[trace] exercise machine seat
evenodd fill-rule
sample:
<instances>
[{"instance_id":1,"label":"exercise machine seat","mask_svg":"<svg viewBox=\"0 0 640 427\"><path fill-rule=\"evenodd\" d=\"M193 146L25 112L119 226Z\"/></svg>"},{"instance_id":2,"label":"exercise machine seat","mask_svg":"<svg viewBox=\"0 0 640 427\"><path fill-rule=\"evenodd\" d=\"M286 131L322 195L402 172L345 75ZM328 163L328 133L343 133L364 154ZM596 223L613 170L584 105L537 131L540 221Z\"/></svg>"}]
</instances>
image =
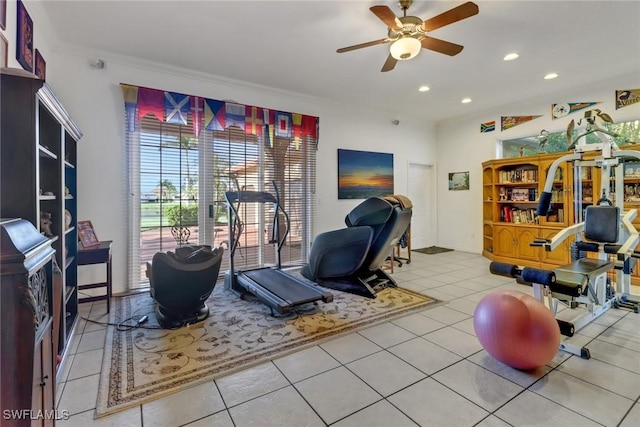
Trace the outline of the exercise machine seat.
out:
<instances>
[{"instance_id":1,"label":"exercise machine seat","mask_svg":"<svg viewBox=\"0 0 640 427\"><path fill-rule=\"evenodd\" d=\"M614 268L614 264L607 259L580 258L568 264L555 268L556 282L549 285L556 298L563 300L573 300L589 289L594 278ZM608 252L607 247L618 242L620 225L620 208L612 206L590 206L585 209L584 236L586 240L577 244L579 249L599 253L601 244L603 252Z\"/></svg>"},{"instance_id":2,"label":"exercise machine seat","mask_svg":"<svg viewBox=\"0 0 640 427\"><path fill-rule=\"evenodd\" d=\"M584 234L584 238L588 241L578 242L578 248L585 251L599 252L601 244L604 252L608 252L606 247L616 243L619 239L620 221L620 208L612 206L590 206L585 209ZM558 267L557 270L590 276L602 273L603 268L613 268L613 264L607 260L597 259L583 258L574 261L570 264Z\"/></svg>"},{"instance_id":3,"label":"exercise machine seat","mask_svg":"<svg viewBox=\"0 0 640 427\"><path fill-rule=\"evenodd\" d=\"M207 244L197 246L184 246L177 248L175 252L159 252L155 254L151 262L147 262L147 273L150 283L150 291L151 295L157 303L155 312L159 323L165 327L179 327L185 324L204 320L209 314L209 310L205 302L212 292L217 281L224 250L221 246L212 250Z\"/></svg>"},{"instance_id":4,"label":"exercise machine seat","mask_svg":"<svg viewBox=\"0 0 640 427\"><path fill-rule=\"evenodd\" d=\"M347 228L322 233L317 236L312 245L308 264L304 266L301 272L303 276L322 285L374 297L376 292L383 287L396 286L392 278L383 272L381 268L410 224L412 212L410 200L403 196L392 196L390 197L372 197L365 200L348 213L345 219ZM345 288L329 286L336 283L330 279L347 278L353 285ZM364 292L357 291L362 287L366 288Z\"/></svg>"}]
</instances>

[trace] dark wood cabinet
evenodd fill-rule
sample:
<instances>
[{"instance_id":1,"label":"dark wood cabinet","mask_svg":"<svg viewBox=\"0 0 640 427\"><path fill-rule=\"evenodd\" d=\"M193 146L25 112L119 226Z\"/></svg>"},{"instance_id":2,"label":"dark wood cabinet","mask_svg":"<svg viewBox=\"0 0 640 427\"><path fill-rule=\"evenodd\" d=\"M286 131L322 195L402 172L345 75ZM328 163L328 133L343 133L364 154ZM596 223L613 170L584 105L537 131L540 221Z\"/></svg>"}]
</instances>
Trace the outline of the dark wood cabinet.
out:
<instances>
[{"instance_id":1,"label":"dark wood cabinet","mask_svg":"<svg viewBox=\"0 0 640 427\"><path fill-rule=\"evenodd\" d=\"M76 167L77 143L83 134L46 83L21 70L2 68L0 72L0 173L0 218L21 218L28 221L50 241L55 253L55 263L59 269L52 277L51 302L51 340L53 347L54 373L61 359L78 316L77 267L78 238L76 229L77 213L77 171Z\"/></svg>"},{"instance_id":2,"label":"dark wood cabinet","mask_svg":"<svg viewBox=\"0 0 640 427\"><path fill-rule=\"evenodd\" d=\"M2 426L53 426L58 414L54 411L56 375L78 317L77 272L78 237L76 227L77 207L76 144L83 135L46 83L20 70L2 69L0 75L0 219L1 245L0 264L1 275L0 286L0 359Z\"/></svg>"},{"instance_id":3,"label":"dark wood cabinet","mask_svg":"<svg viewBox=\"0 0 640 427\"><path fill-rule=\"evenodd\" d=\"M51 240L42 235L30 222L22 219L0 219L0 406L1 426L6 427L41 426L53 425L55 417L55 383L53 336L53 286L56 262Z\"/></svg>"}]
</instances>

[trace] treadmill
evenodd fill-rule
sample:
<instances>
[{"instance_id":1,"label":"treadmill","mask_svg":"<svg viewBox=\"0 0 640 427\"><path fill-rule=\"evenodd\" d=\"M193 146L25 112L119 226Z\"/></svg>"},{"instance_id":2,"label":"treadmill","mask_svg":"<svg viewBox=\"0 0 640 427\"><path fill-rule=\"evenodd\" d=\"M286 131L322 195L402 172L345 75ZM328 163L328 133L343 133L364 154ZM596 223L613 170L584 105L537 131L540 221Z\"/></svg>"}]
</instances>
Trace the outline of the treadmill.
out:
<instances>
[{"instance_id":1,"label":"treadmill","mask_svg":"<svg viewBox=\"0 0 640 427\"><path fill-rule=\"evenodd\" d=\"M225 287L243 298L249 294L253 295L271 309L271 315L287 315L297 306L318 301L329 302L333 301L333 294L315 285L304 281L286 273L282 269L280 253L290 229L290 219L280 203L278 190L274 181L275 196L269 192L257 191L232 191L224 193L228 209L229 239L229 269L225 274ZM242 203L256 203L265 204L270 203L274 205L273 234L270 241L276 248L276 266L257 268L246 270L235 270L234 265L234 257L243 228L242 222L239 215L238 208ZM279 211L286 221L286 228L280 237L280 218Z\"/></svg>"}]
</instances>

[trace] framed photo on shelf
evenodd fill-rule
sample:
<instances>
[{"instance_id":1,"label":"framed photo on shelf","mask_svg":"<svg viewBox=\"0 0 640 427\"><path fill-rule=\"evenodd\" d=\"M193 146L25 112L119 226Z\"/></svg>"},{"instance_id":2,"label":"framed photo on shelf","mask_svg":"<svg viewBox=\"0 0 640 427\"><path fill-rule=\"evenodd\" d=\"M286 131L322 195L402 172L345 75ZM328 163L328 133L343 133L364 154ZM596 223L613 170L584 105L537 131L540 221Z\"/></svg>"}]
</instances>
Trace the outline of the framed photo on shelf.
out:
<instances>
[{"instance_id":1,"label":"framed photo on shelf","mask_svg":"<svg viewBox=\"0 0 640 427\"><path fill-rule=\"evenodd\" d=\"M89 248L99 246L100 242L97 237L94 230L92 223L88 220L77 221L78 237L81 244L83 248Z\"/></svg>"},{"instance_id":2,"label":"framed photo on shelf","mask_svg":"<svg viewBox=\"0 0 640 427\"><path fill-rule=\"evenodd\" d=\"M6 38L1 34L0 35L0 68L7 67L8 65L8 42Z\"/></svg>"},{"instance_id":3,"label":"framed photo on shelf","mask_svg":"<svg viewBox=\"0 0 640 427\"><path fill-rule=\"evenodd\" d=\"M530 201L530 193L528 188L514 188L512 191L512 195L511 200L514 201Z\"/></svg>"},{"instance_id":4,"label":"framed photo on shelf","mask_svg":"<svg viewBox=\"0 0 640 427\"><path fill-rule=\"evenodd\" d=\"M16 58L20 64L26 71L33 72L34 65L33 48L33 22L26 9L22 1L18 0L17 3L17 27L16 50Z\"/></svg>"},{"instance_id":5,"label":"framed photo on shelf","mask_svg":"<svg viewBox=\"0 0 640 427\"><path fill-rule=\"evenodd\" d=\"M44 81L46 76L46 63L38 49L36 49L35 52L35 70L34 72L37 77Z\"/></svg>"}]
</instances>

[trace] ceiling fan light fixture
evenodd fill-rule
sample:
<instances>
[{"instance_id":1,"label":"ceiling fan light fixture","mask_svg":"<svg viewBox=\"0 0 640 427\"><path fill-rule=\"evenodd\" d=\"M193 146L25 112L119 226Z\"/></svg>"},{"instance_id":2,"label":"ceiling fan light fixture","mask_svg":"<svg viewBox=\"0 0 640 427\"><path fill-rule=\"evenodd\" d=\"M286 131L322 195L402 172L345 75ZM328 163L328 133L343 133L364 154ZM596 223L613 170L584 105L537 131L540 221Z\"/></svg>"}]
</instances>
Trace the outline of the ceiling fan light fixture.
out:
<instances>
[{"instance_id":1,"label":"ceiling fan light fixture","mask_svg":"<svg viewBox=\"0 0 640 427\"><path fill-rule=\"evenodd\" d=\"M408 36L407 37L403 37L393 42L390 47L390 52L391 56L397 60L407 60L417 56L420 51L422 47L421 43L418 39Z\"/></svg>"}]
</instances>

